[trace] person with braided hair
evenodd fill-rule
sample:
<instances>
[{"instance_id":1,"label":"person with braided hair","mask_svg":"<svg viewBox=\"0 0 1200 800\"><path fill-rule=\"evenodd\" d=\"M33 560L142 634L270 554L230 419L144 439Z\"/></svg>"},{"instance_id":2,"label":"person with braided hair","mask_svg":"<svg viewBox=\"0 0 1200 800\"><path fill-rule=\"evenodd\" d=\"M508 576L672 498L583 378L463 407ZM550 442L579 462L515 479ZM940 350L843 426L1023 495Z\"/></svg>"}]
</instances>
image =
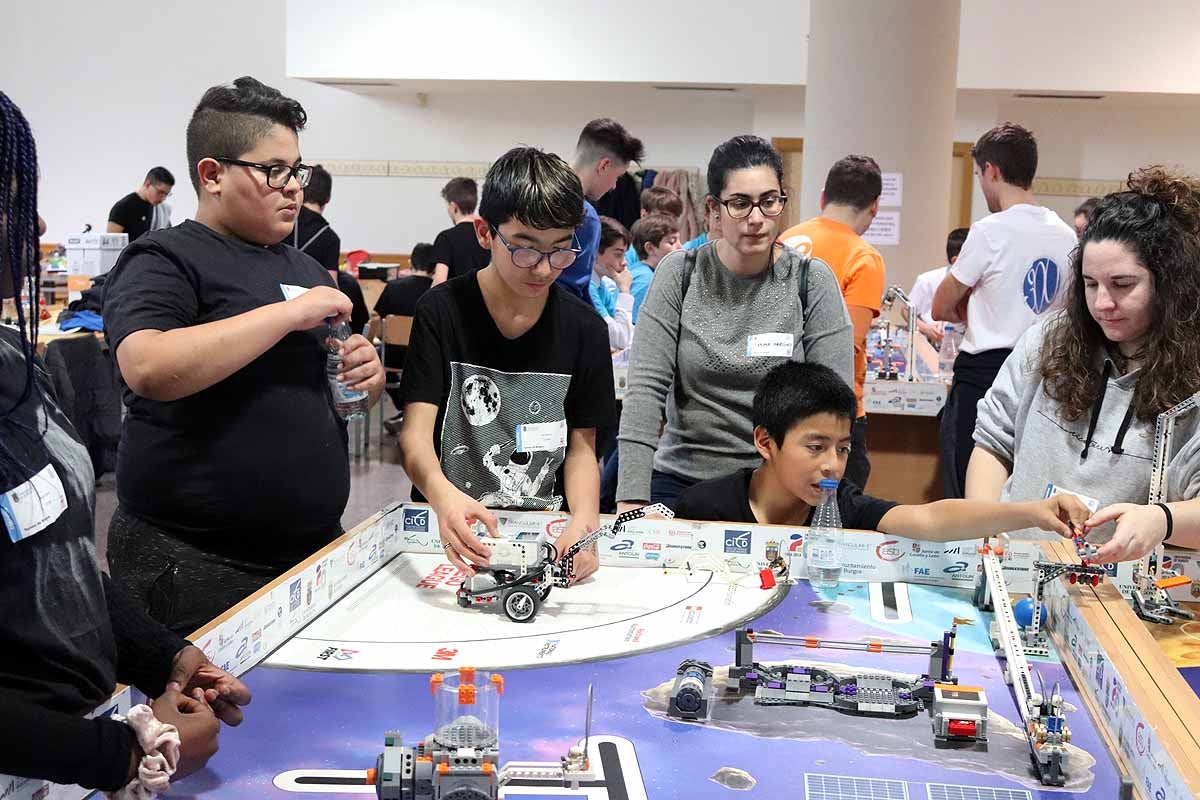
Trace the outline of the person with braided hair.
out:
<instances>
[{"instance_id":1,"label":"person with braided hair","mask_svg":"<svg viewBox=\"0 0 1200 800\"><path fill-rule=\"evenodd\" d=\"M1065 310L1046 318L1023 334L980 403L966 482L966 499L1026 501L1064 492L1079 496L1096 512L1082 527L1104 543L1095 560L1112 563L1140 558L1169 538L1173 545L1200 548L1200 423L1176 424L1177 451L1170 463L1167 503L1148 504L1157 416L1200 391L1200 180L1154 165L1130 174L1127 190L1109 195L1097 203L1071 260Z\"/></svg>"},{"instance_id":2,"label":"person with braided hair","mask_svg":"<svg viewBox=\"0 0 1200 800\"><path fill-rule=\"evenodd\" d=\"M94 477L89 454L58 404L44 364L37 356L37 304L39 281L36 149L26 119L8 97L0 92L0 298L18 298L17 330L0 326L0 653L0 773L106 790L143 784L145 729L167 736L173 730L180 747L173 765L175 776L200 768L216 750L220 718L233 725L242 721L239 706L249 702L249 692L240 681L212 665L200 650L151 619L101 571L94 545ZM111 696L118 680L138 687L153 701L130 712L129 723L111 717L83 718ZM168 781L170 773L158 773L154 780ZM18 299L28 292L28 306Z\"/></svg>"}]
</instances>

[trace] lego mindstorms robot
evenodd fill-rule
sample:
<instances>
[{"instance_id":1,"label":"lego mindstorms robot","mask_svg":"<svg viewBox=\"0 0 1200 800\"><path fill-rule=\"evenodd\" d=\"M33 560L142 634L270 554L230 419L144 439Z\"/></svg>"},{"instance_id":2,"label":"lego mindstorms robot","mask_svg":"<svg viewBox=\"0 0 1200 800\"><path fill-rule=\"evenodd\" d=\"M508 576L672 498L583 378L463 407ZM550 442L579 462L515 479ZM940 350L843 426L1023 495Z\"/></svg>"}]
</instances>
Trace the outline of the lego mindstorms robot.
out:
<instances>
[{"instance_id":1,"label":"lego mindstorms robot","mask_svg":"<svg viewBox=\"0 0 1200 800\"><path fill-rule=\"evenodd\" d=\"M613 524L601 526L560 553L545 533L523 533L514 538L493 538L481 536L481 542L492 550L489 566L480 568L463 582L455 594L460 607L500 607L511 621L522 623L533 620L554 586L567 587L575 577L574 558L602 538L616 536L628 522L656 513L667 519L675 517L672 510L660 503L628 511L617 516Z\"/></svg>"}]
</instances>

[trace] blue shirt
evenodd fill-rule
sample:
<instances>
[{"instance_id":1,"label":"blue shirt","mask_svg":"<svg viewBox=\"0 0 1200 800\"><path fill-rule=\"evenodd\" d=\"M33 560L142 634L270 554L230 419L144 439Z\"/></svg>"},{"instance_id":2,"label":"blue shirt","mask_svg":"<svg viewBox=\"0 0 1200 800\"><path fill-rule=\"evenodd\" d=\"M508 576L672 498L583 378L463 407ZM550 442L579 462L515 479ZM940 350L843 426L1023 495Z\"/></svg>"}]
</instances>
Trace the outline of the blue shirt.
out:
<instances>
[{"instance_id":1,"label":"blue shirt","mask_svg":"<svg viewBox=\"0 0 1200 800\"><path fill-rule=\"evenodd\" d=\"M707 233L703 233L682 245L682 249L687 250L695 249L705 244L709 241Z\"/></svg>"},{"instance_id":2,"label":"blue shirt","mask_svg":"<svg viewBox=\"0 0 1200 800\"><path fill-rule=\"evenodd\" d=\"M577 231L577 236L581 251L574 263L561 273L557 279L559 285L571 292L585 302L591 302L589 287L598 250L601 229L599 217L593 205L585 199L584 204L584 219Z\"/></svg>"},{"instance_id":3,"label":"blue shirt","mask_svg":"<svg viewBox=\"0 0 1200 800\"><path fill-rule=\"evenodd\" d=\"M636 326L641 305L647 294L654 275L654 270L644 262L638 260L629 270L633 278L631 289L631 293L634 299L634 305L632 314L634 326Z\"/></svg>"},{"instance_id":4,"label":"blue shirt","mask_svg":"<svg viewBox=\"0 0 1200 800\"><path fill-rule=\"evenodd\" d=\"M639 261L634 245L630 244L625 253L625 260L627 268L631 267Z\"/></svg>"},{"instance_id":5,"label":"blue shirt","mask_svg":"<svg viewBox=\"0 0 1200 800\"><path fill-rule=\"evenodd\" d=\"M594 280L589 282L589 290L592 303L599 314L605 318L611 318L615 316L617 289L615 282L601 277L599 284Z\"/></svg>"}]
</instances>

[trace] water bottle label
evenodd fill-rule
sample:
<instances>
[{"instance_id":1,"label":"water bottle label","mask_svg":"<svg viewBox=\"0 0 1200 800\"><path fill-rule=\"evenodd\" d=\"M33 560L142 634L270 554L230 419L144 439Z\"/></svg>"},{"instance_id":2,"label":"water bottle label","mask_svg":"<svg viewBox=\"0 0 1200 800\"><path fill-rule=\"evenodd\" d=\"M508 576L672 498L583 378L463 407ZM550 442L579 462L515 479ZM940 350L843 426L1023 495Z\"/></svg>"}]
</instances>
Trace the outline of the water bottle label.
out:
<instances>
[{"instance_id":1,"label":"water bottle label","mask_svg":"<svg viewBox=\"0 0 1200 800\"><path fill-rule=\"evenodd\" d=\"M837 549L832 546L824 545L826 546L815 546L810 550L809 559L811 563L829 563L836 562L838 556Z\"/></svg>"},{"instance_id":2,"label":"water bottle label","mask_svg":"<svg viewBox=\"0 0 1200 800\"><path fill-rule=\"evenodd\" d=\"M359 390L352 390L348 385L340 383L336 381L331 381L333 388L334 398L337 403L347 403L359 401L367 397L367 392Z\"/></svg>"}]
</instances>

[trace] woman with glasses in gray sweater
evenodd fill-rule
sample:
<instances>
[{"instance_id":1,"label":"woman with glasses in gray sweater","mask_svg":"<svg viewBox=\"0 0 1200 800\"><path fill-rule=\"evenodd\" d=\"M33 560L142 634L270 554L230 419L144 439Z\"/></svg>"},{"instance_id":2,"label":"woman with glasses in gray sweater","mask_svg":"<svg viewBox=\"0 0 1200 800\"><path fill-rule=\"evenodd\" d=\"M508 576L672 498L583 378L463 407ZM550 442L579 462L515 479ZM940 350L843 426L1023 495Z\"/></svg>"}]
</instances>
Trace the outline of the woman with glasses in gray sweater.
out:
<instances>
[{"instance_id":1,"label":"woman with glasses in gray sweater","mask_svg":"<svg viewBox=\"0 0 1200 800\"><path fill-rule=\"evenodd\" d=\"M719 217L723 237L693 250L673 253L660 262L635 329L628 384L620 426L620 466L617 496L619 511L654 501L673 505L680 492L692 484L760 463L752 438L751 409L754 392L761 378L773 367L789 359L825 364L852 386L853 364L852 328L837 281L829 267L776 242L788 198L782 184L784 163L767 140L742 134L716 147L707 169L708 209Z\"/></svg>"}]
</instances>

